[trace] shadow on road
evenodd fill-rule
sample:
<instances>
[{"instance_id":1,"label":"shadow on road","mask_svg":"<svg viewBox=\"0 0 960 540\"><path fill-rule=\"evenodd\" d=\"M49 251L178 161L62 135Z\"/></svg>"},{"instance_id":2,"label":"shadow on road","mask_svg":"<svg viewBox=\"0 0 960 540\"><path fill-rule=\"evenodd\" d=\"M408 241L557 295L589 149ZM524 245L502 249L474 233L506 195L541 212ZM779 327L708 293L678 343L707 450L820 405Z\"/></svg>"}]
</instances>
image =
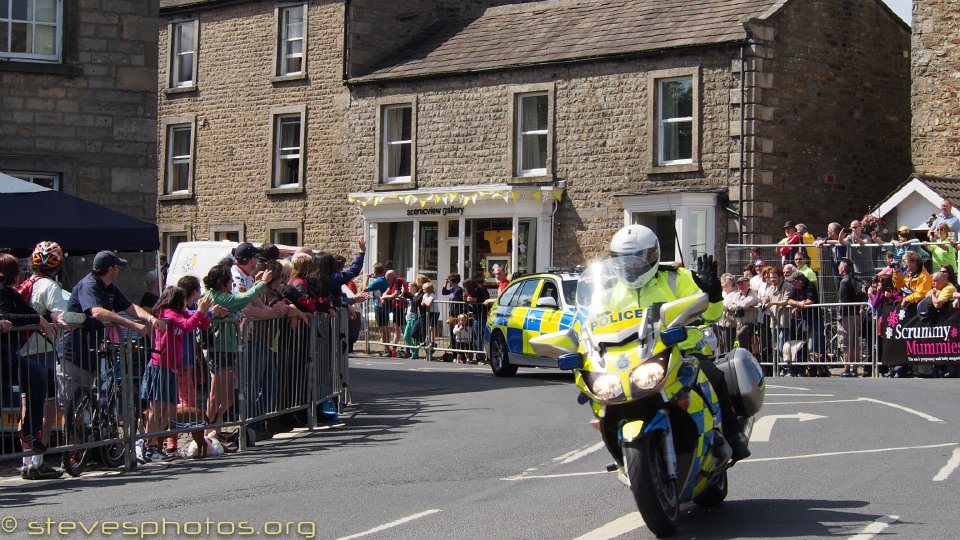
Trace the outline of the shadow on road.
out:
<instances>
[{"instance_id":1,"label":"shadow on road","mask_svg":"<svg viewBox=\"0 0 960 540\"><path fill-rule=\"evenodd\" d=\"M871 503L859 500L828 500L782 499L758 500L729 500L714 508L701 508L693 506L684 509L679 534L685 537L708 538L732 538L829 537L838 536L849 537L865 525L883 516L854 511L866 507Z\"/></svg>"}]
</instances>

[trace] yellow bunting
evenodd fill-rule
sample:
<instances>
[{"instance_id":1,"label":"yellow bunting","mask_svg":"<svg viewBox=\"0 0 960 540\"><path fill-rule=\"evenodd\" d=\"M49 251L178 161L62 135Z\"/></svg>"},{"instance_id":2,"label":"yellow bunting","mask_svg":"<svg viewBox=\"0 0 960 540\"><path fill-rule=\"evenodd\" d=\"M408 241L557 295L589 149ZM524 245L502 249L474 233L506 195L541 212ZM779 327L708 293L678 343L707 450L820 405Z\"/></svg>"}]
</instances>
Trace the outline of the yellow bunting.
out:
<instances>
[{"instance_id":1,"label":"yellow bunting","mask_svg":"<svg viewBox=\"0 0 960 540\"><path fill-rule=\"evenodd\" d=\"M537 200L540 201L542 198L542 194L540 191L536 191L532 193L532 197Z\"/></svg>"},{"instance_id":2,"label":"yellow bunting","mask_svg":"<svg viewBox=\"0 0 960 540\"><path fill-rule=\"evenodd\" d=\"M450 204L449 203L449 197L448 195L444 195L442 198L442 201L444 205Z\"/></svg>"},{"instance_id":3,"label":"yellow bunting","mask_svg":"<svg viewBox=\"0 0 960 540\"><path fill-rule=\"evenodd\" d=\"M374 197L373 202L374 206L378 206L383 199L382 197L376 196L378 197Z\"/></svg>"},{"instance_id":4,"label":"yellow bunting","mask_svg":"<svg viewBox=\"0 0 960 540\"><path fill-rule=\"evenodd\" d=\"M422 209L429 201L429 197L422 199L418 199L419 205Z\"/></svg>"}]
</instances>

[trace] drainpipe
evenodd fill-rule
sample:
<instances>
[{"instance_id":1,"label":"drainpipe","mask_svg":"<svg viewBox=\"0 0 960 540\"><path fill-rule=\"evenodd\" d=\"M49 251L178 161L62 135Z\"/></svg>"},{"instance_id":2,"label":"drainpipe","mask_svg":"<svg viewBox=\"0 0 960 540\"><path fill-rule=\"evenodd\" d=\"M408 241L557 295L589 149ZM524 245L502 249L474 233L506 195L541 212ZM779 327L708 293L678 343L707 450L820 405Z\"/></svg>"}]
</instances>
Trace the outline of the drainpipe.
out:
<instances>
[{"instance_id":1,"label":"drainpipe","mask_svg":"<svg viewBox=\"0 0 960 540\"><path fill-rule=\"evenodd\" d=\"M741 45L740 50L740 96L741 102L739 151L740 149L739 164L739 184L738 227L738 243L742 245L744 242L744 212L745 206L744 202L745 160L745 140L746 136L745 129L746 100L745 73L745 45Z\"/></svg>"}]
</instances>

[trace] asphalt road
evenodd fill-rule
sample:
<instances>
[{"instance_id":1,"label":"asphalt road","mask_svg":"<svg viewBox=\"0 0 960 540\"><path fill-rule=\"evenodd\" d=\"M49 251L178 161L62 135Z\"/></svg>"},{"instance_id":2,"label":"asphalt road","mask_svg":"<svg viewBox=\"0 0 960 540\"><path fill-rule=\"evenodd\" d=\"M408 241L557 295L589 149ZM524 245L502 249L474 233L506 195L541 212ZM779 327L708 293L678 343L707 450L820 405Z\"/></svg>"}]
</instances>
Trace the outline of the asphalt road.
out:
<instances>
[{"instance_id":1,"label":"asphalt road","mask_svg":"<svg viewBox=\"0 0 960 540\"><path fill-rule=\"evenodd\" d=\"M604 468L611 461L588 423L589 408L577 404L571 376L557 371L523 370L512 379L497 379L484 367L362 357L353 359L351 372L354 406L344 417L342 426L269 442L241 455L145 466L132 473L92 473L78 479L28 483L17 478L0 479L0 524L4 529L16 519L16 530L0 537L25 538L47 527L79 528L64 537L84 537L79 527L93 528L93 537L122 536L103 523L118 522L119 530L148 536L167 519L167 537L216 537L219 533L258 531L261 537L304 538L504 538L649 538L628 491ZM955 380L769 379L766 405L754 430L753 456L730 471L730 495L722 506L709 510L685 506L678 538L868 538L894 535L909 538L955 538L960 524L956 503L960 496L960 434L952 413L958 402Z\"/></svg>"}]
</instances>

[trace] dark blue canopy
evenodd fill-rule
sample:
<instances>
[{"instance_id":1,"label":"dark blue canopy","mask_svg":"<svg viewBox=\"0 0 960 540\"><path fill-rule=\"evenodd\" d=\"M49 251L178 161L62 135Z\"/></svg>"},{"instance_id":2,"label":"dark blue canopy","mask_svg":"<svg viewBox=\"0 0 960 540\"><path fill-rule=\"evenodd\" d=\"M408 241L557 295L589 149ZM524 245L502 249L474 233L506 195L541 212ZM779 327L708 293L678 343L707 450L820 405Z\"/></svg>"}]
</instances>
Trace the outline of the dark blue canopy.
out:
<instances>
[{"instance_id":1,"label":"dark blue canopy","mask_svg":"<svg viewBox=\"0 0 960 540\"><path fill-rule=\"evenodd\" d=\"M159 249L159 239L157 226L128 216L85 200L53 190L33 190L26 188L22 189L0 189L0 246L20 255L28 254L39 241L50 240L58 242L66 252L75 255L93 253L107 249L120 252L155 251ZM4 187L11 187L11 177L4 175Z\"/></svg>"}]
</instances>

